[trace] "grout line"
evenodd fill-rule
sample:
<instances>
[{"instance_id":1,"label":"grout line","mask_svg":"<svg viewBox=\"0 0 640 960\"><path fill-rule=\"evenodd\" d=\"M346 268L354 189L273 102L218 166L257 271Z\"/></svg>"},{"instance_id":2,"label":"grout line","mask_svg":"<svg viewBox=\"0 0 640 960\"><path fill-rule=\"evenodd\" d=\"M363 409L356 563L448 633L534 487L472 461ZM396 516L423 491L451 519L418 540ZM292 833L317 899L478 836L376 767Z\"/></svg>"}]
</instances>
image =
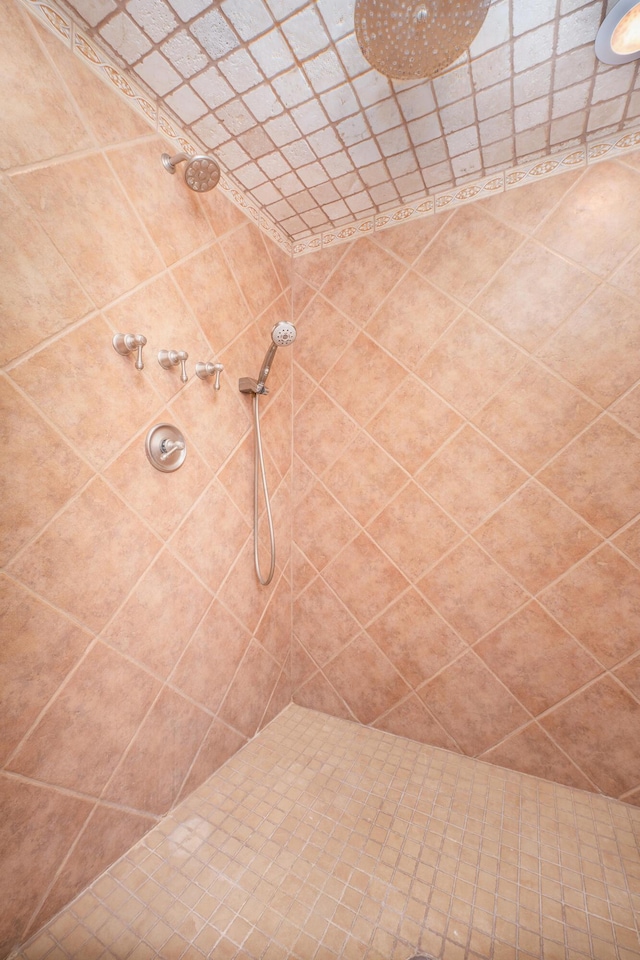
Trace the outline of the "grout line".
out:
<instances>
[{"instance_id":1,"label":"grout line","mask_svg":"<svg viewBox=\"0 0 640 960\"><path fill-rule=\"evenodd\" d=\"M77 660L62 679L58 686L38 713L31 725L11 752L3 761L2 772L9 774L15 774L9 769L10 765L20 753L22 749L43 718L49 711L68 686L73 677L95 647L98 641L95 633L91 631L91 637L82 653ZM86 626L82 625L84 631L89 632ZM39 600L38 594L33 594Z\"/></svg>"}]
</instances>

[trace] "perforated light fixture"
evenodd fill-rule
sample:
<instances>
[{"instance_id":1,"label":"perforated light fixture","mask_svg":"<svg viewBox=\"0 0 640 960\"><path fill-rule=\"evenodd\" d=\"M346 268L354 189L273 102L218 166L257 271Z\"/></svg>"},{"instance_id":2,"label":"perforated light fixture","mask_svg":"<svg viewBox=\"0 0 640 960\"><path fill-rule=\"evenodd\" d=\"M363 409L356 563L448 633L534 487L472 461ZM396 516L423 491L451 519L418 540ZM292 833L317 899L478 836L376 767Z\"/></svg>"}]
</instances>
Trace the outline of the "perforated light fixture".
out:
<instances>
[{"instance_id":1,"label":"perforated light fixture","mask_svg":"<svg viewBox=\"0 0 640 960\"><path fill-rule=\"evenodd\" d=\"M355 27L356 37L363 55L372 66L387 77L403 80L429 79L441 73L469 47L478 33L486 17L491 0L398 0L355 0Z\"/></svg>"},{"instance_id":2,"label":"perforated light fixture","mask_svg":"<svg viewBox=\"0 0 640 960\"><path fill-rule=\"evenodd\" d=\"M616 65L625 63L640 57L640 0L619 0L603 22L598 32L595 43L596 56L604 63Z\"/></svg>"}]
</instances>

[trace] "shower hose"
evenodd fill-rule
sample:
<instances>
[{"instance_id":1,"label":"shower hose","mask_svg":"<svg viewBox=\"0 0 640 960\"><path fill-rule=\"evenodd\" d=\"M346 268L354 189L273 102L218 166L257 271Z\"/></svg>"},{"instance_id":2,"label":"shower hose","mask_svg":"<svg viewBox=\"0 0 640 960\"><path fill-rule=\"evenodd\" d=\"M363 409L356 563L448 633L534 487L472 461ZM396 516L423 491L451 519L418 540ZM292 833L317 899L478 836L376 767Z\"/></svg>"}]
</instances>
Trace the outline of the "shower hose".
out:
<instances>
[{"instance_id":1,"label":"shower hose","mask_svg":"<svg viewBox=\"0 0 640 960\"><path fill-rule=\"evenodd\" d=\"M253 393L253 404L255 448L254 463L254 559L256 574L261 585L269 585L274 575L276 554L274 529L267 483L260 428L259 409L259 393ZM267 577L263 578L260 567L259 554L259 483L261 479L269 529L270 549L270 565Z\"/></svg>"}]
</instances>

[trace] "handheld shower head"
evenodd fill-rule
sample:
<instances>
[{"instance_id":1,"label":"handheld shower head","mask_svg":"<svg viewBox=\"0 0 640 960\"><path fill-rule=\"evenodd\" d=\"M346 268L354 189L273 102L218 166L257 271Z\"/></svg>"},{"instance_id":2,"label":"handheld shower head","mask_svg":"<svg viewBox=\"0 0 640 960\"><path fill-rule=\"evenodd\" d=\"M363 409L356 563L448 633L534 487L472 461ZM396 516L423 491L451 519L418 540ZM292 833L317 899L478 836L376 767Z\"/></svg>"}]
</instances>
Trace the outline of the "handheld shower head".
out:
<instances>
[{"instance_id":1,"label":"handheld shower head","mask_svg":"<svg viewBox=\"0 0 640 960\"><path fill-rule=\"evenodd\" d=\"M296 328L292 323L285 321L279 321L273 328L271 332L272 341L277 346L283 346L290 345L296 338L297 333Z\"/></svg>"},{"instance_id":2,"label":"handheld shower head","mask_svg":"<svg viewBox=\"0 0 640 960\"><path fill-rule=\"evenodd\" d=\"M295 340L297 333L295 326L291 323L286 321L279 321L273 328L271 332L272 342L268 350L262 365L258 379L258 393L265 393L265 383L269 373L274 356L278 347L290 345Z\"/></svg>"},{"instance_id":3,"label":"handheld shower head","mask_svg":"<svg viewBox=\"0 0 640 960\"><path fill-rule=\"evenodd\" d=\"M279 346L286 346L291 344L296 338L297 333L296 328L292 323L285 321L279 321L273 328L271 332L272 341L263 361L257 381L247 377L240 378L239 385L240 393L264 394L268 392L265 385L275 354Z\"/></svg>"},{"instance_id":4,"label":"handheld shower head","mask_svg":"<svg viewBox=\"0 0 640 960\"><path fill-rule=\"evenodd\" d=\"M266 382L274 356L279 346L290 345L297 337L296 327L290 322L280 321L271 329L271 343L265 356L257 381L245 376L239 379L239 389L241 393L252 395L255 440L254 451L254 562L256 574L261 585L269 585L275 572L276 553L274 528L268 491L260 428L259 411L259 396L267 393ZM265 508L269 529L270 551L270 567L266 578L262 575L260 566L258 529L259 521L259 476L261 476Z\"/></svg>"}]
</instances>

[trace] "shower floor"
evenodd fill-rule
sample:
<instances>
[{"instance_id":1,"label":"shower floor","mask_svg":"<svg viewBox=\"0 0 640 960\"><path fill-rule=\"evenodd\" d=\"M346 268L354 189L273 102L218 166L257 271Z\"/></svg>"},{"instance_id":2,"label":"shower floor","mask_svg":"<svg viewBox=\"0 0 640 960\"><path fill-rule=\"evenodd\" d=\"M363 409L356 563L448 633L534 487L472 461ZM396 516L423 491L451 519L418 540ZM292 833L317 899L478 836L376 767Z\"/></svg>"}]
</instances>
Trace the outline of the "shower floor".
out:
<instances>
[{"instance_id":1,"label":"shower floor","mask_svg":"<svg viewBox=\"0 0 640 960\"><path fill-rule=\"evenodd\" d=\"M404 960L419 953L444 960L563 960L640 958L640 808L505 770L291 705L26 945L19 956L28 960L111 960L260 958L264 960Z\"/></svg>"}]
</instances>

